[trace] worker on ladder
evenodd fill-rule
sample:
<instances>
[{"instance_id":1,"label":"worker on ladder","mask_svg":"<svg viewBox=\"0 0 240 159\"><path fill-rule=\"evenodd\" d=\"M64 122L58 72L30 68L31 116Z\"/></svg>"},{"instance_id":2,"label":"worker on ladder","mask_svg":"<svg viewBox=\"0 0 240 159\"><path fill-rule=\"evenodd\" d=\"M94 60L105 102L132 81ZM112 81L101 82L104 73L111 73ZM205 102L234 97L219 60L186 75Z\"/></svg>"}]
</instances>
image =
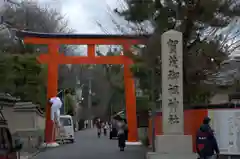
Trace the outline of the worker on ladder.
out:
<instances>
[{"instance_id":1,"label":"worker on ladder","mask_svg":"<svg viewBox=\"0 0 240 159\"><path fill-rule=\"evenodd\" d=\"M58 136L60 125L60 109L62 106L62 102L60 98L58 97L53 97L48 101L52 104L51 109L51 119L53 122L53 126L52 137L55 142L56 136L57 134Z\"/></svg>"}]
</instances>

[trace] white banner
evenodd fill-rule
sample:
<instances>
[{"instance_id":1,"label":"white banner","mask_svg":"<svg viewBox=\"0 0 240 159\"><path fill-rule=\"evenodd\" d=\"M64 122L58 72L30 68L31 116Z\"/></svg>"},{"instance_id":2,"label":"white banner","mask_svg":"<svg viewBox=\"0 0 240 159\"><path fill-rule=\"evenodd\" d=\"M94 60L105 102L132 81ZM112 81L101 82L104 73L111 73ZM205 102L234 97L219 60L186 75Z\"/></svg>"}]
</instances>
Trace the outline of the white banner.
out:
<instances>
[{"instance_id":1,"label":"white banner","mask_svg":"<svg viewBox=\"0 0 240 159\"><path fill-rule=\"evenodd\" d=\"M218 142L219 147L221 154L227 154L236 155L240 155L240 110L238 109L231 109L233 110L228 109L226 110L209 110L208 113L209 117L213 120L211 120L211 125L215 132L216 138Z\"/></svg>"}]
</instances>

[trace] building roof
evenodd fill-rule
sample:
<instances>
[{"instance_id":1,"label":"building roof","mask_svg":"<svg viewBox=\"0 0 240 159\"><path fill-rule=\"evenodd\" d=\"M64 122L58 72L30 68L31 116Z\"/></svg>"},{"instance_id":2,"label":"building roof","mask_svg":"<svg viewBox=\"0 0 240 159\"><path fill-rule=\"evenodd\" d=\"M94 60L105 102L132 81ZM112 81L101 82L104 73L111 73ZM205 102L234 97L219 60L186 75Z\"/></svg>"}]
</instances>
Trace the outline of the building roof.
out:
<instances>
[{"instance_id":1,"label":"building roof","mask_svg":"<svg viewBox=\"0 0 240 159\"><path fill-rule=\"evenodd\" d=\"M7 93L0 93L0 101L7 101L12 102L16 102L20 100L19 98L14 97Z\"/></svg>"},{"instance_id":2,"label":"building roof","mask_svg":"<svg viewBox=\"0 0 240 159\"><path fill-rule=\"evenodd\" d=\"M43 116L44 114L41 110L39 106L39 105L34 104L31 102L17 102L14 106L14 111L34 111L40 115Z\"/></svg>"}]
</instances>

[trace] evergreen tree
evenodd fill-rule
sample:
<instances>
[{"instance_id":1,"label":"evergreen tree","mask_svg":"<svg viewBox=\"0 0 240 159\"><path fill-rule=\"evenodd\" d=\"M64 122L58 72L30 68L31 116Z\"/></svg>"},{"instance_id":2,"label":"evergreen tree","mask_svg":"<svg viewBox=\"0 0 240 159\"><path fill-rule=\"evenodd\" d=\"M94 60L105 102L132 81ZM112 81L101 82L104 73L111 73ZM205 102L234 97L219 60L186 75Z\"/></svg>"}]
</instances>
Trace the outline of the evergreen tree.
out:
<instances>
[{"instance_id":1,"label":"evergreen tree","mask_svg":"<svg viewBox=\"0 0 240 159\"><path fill-rule=\"evenodd\" d=\"M45 84L46 78L46 69L36 62L36 56L27 54L23 55L6 55L4 54L0 56L0 72L1 70L0 79L0 92L4 92L9 93L14 96L19 97L22 101L26 101L28 102L30 101L34 103L39 104L43 107L45 106L46 102L46 82Z\"/></svg>"},{"instance_id":2,"label":"evergreen tree","mask_svg":"<svg viewBox=\"0 0 240 159\"><path fill-rule=\"evenodd\" d=\"M208 77L219 70L221 62L227 58L229 54L235 51L239 46L237 40L240 34L237 26L239 26L240 4L238 0L227 0L225 1L213 0L134 0L124 0L127 7L114 9L116 13L123 17L128 21L134 23L137 27L141 24L149 24L154 30L152 36L149 40L145 49L143 49L143 53L141 57L137 57L131 53L127 54L137 62L133 69L136 74L140 74L141 84L144 90L150 88L147 76L149 76L149 70L153 70L156 74L155 84L159 92L161 89L160 81L161 69L161 34L167 30L174 29L183 33L183 68L184 74L183 78L184 86L184 101L187 105L198 100L198 103L204 102L212 95L204 86ZM199 96L204 96L200 98Z\"/></svg>"}]
</instances>

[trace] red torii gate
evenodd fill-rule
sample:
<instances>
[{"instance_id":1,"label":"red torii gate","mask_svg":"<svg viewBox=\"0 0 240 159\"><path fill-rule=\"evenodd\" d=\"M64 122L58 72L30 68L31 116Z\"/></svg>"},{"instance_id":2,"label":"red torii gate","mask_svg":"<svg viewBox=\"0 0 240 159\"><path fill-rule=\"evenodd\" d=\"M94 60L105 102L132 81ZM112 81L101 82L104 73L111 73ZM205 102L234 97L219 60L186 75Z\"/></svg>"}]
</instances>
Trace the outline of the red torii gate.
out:
<instances>
[{"instance_id":1,"label":"red torii gate","mask_svg":"<svg viewBox=\"0 0 240 159\"><path fill-rule=\"evenodd\" d=\"M136 100L135 93L134 82L130 68L130 65L134 62L126 56L95 56L95 45L122 45L125 51L130 51L130 46L137 44L145 44L148 37L144 35L140 36L126 35L90 35L68 34L55 34L39 33L22 31L18 31L17 34L18 37L23 38L24 43L37 44L44 44L48 45L48 54L41 54L37 60L41 63L48 64L48 71L47 94L47 98L49 99L52 97L56 96L58 88L58 65L61 64L124 64L124 78L125 86L126 108L126 113L129 129L128 142L134 142L138 141L137 125L136 108ZM88 49L87 56L66 56L62 54L59 54L59 44L74 45L87 45ZM53 125L51 121L51 110L48 102L46 109L46 118L45 139L46 143L50 143L55 142L52 138Z\"/></svg>"}]
</instances>

